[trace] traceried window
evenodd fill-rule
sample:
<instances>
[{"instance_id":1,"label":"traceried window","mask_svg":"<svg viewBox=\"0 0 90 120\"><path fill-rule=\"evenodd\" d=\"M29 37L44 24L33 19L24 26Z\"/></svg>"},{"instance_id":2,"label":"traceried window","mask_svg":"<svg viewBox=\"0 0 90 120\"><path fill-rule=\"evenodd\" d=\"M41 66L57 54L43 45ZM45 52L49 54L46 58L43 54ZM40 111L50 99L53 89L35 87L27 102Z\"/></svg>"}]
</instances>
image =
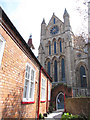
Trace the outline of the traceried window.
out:
<instances>
[{"instance_id":1,"label":"traceried window","mask_svg":"<svg viewBox=\"0 0 90 120\"><path fill-rule=\"evenodd\" d=\"M51 93L50 88L50 84L48 84L48 100L50 101L51 94L50 91Z\"/></svg>"},{"instance_id":2,"label":"traceried window","mask_svg":"<svg viewBox=\"0 0 90 120\"><path fill-rule=\"evenodd\" d=\"M55 59L54 64L54 81L57 82L57 61Z\"/></svg>"},{"instance_id":3,"label":"traceried window","mask_svg":"<svg viewBox=\"0 0 90 120\"><path fill-rule=\"evenodd\" d=\"M56 54L56 41L54 41L54 54Z\"/></svg>"},{"instance_id":4,"label":"traceried window","mask_svg":"<svg viewBox=\"0 0 90 120\"><path fill-rule=\"evenodd\" d=\"M62 52L62 42L60 40L60 52Z\"/></svg>"},{"instance_id":5,"label":"traceried window","mask_svg":"<svg viewBox=\"0 0 90 120\"><path fill-rule=\"evenodd\" d=\"M28 63L27 63L26 67L25 76L25 81L24 88L23 101L25 102L29 101L30 102L34 101L34 94L35 80L35 71L32 66Z\"/></svg>"},{"instance_id":6,"label":"traceried window","mask_svg":"<svg viewBox=\"0 0 90 120\"><path fill-rule=\"evenodd\" d=\"M62 81L65 81L65 63L63 58L62 57L61 63L61 67L62 77Z\"/></svg>"},{"instance_id":7,"label":"traceried window","mask_svg":"<svg viewBox=\"0 0 90 120\"><path fill-rule=\"evenodd\" d=\"M81 87L85 87L86 89L87 85L86 76L85 68L86 67L82 66L80 68L80 75L81 83Z\"/></svg>"},{"instance_id":8,"label":"traceried window","mask_svg":"<svg viewBox=\"0 0 90 120\"><path fill-rule=\"evenodd\" d=\"M49 55L51 55L51 44L49 44Z\"/></svg>"},{"instance_id":9,"label":"traceried window","mask_svg":"<svg viewBox=\"0 0 90 120\"><path fill-rule=\"evenodd\" d=\"M48 71L47 71L50 76L50 62L49 60L48 64L47 68L48 66Z\"/></svg>"},{"instance_id":10,"label":"traceried window","mask_svg":"<svg viewBox=\"0 0 90 120\"><path fill-rule=\"evenodd\" d=\"M46 89L46 82L44 78L42 78L41 85L41 101L45 101L46 99L46 94L45 89L46 91L45 87Z\"/></svg>"},{"instance_id":11,"label":"traceried window","mask_svg":"<svg viewBox=\"0 0 90 120\"><path fill-rule=\"evenodd\" d=\"M1 33L0 35L0 65L1 67L1 63L3 55L4 50L5 42L4 38L1 36Z\"/></svg>"}]
</instances>

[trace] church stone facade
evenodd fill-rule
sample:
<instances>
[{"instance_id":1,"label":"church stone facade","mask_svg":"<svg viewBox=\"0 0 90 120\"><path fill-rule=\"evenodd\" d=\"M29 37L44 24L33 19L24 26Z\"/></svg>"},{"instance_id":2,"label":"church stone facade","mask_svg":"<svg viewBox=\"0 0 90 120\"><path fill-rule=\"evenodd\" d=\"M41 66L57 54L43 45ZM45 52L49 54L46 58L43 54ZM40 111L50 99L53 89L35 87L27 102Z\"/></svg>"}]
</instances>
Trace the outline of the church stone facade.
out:
<instances>
[{"instance_id":1,"label":"church stone facade","mask_svg":"<svg viewBox=\"0 0 90 120\"><path fill-rule=\"evenodd\" d=\"M41 24L41 34L40 43L38 51L38 58L40 62L46 70L48 73L53 79L53 84L56 85L59 83L62 83L73 88L73 94L74 96L79 95L87 95L88 93L87 89L88 87L88 58L87 45L82 37L76 38L72 31L70 23L70 17L66 9L65 9L63 17L64 21L61 21L53 12L53 14L47 26L46 22L45 24L45 20L44 18Z\"/></svg>"}]
</instances>

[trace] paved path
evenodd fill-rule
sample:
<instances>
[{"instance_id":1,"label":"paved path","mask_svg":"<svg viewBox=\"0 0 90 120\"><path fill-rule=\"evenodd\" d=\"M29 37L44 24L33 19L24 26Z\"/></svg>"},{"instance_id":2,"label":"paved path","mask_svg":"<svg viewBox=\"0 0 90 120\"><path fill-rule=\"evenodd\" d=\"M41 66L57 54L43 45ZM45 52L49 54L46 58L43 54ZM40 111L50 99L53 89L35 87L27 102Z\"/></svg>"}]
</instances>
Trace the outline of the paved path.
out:
<instances>
[{"instance_id":1,"label":"paved path","mask_svg":"<svg viewBox=\"0 0 90 120\"><path fill-rule=\"evenodd\" d=\"M47 119L49 120L49 117L51 119L52 117L52 120L60 120L61 116L63 112L64 111L55 111L52 113L48 114L48 116L44 119L48 120Z\"/></svg>"}]
</instances>

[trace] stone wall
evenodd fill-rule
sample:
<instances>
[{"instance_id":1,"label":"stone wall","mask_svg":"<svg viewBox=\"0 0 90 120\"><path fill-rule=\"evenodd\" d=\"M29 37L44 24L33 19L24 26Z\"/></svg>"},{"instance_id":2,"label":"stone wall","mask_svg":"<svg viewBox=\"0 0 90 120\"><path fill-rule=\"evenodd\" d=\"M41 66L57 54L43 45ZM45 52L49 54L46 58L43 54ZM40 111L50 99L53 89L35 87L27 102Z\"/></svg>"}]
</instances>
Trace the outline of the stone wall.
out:
<instances>
[{"instance_id":1,"label":"stone wall","mask_svg":"<svg viewBox=\"0 0 90 120\"><path fill-rule=\"evenodd\" d=\"M90 98L66 98L65 100L65 104L66 112L71 112L69 113L81 115L90 116Z\"/></svg>"}]
</instances>

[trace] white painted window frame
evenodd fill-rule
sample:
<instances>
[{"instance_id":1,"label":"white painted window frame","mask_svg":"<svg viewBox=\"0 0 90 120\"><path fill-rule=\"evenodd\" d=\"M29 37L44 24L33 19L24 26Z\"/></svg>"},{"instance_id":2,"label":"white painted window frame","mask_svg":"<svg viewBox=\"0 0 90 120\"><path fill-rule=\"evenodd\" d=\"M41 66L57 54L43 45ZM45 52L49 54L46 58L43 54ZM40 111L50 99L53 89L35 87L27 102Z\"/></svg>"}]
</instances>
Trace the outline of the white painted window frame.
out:
<instances>
[{"instance_id":1,"label":"white painted window frame","mask_svg":"<svg viewBox=\"0 0 90 120\"><path fill-rule=\"evenodd\" d=\"M1 34L0 35L0 45L2 41L2 45L0 49L0 67L1 65L2 59L4 51L5 43L6 42L4 38L3 38Z\"/></svg>"},{"instance_id":2,"label":"white painted window frame","mask_svg":"<svg viewBox=\"0 0 90 120\"><path fill-rule=\"evenodd\" d=\"M28 81L27 86L26 97L24 99L25 89L25 84L24 82L24 87L23 98L23 102L34 102L34 98L35 88L35 76L36 72L32 65L29 63L26 64L26 69L28 65L30 68L30 72L28 72L29 76L29 78L27 79L26 74L27 71L25 71L25 83L26 81L27 80ZM30 92L31 88L30 90L31 86L30 88L31 84L31 82L33 86L32 87L32 93L31 97L29 96L31 91ZM33 80L31 80L31 75L32 77L31 73L33 70L34 73Z\"/></svg>"},{"instance_id":3,"label":"white painted window frame","mask_svg":"<svg viewBox=\"0 0 90 120\"><path fill-rule=\"evenodd\" d=\"M45 101L46 99L46 81L42 76L41 85L41 101Z\"/></svg>"}]
</instances>

